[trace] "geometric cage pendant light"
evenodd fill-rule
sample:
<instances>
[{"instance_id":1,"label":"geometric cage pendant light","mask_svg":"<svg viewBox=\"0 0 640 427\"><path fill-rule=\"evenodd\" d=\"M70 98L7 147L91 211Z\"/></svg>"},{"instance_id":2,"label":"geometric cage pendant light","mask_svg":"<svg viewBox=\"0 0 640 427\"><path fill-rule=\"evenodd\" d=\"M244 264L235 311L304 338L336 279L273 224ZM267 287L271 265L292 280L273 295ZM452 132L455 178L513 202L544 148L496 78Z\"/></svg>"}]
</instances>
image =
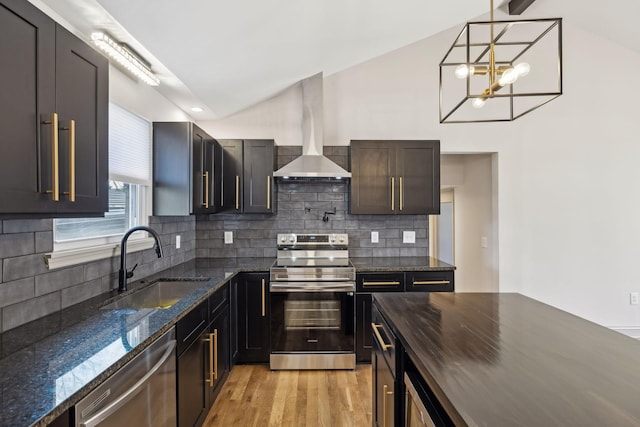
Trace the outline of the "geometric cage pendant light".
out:
<instances>
[{"instance_id":1,"label":"geometric cage pendant light","mask_svg":"<svg viewBox=\"0 0 640 427\"><path fill-rule=\"evenodd\" d=\"M504 21L494 21L493 4L491 0L490 22L468 22L462 30L440 63L439 93L440 123L459 123L512 121L538 108L562 94L562 18Z\"/></svg>"}]
</instances>

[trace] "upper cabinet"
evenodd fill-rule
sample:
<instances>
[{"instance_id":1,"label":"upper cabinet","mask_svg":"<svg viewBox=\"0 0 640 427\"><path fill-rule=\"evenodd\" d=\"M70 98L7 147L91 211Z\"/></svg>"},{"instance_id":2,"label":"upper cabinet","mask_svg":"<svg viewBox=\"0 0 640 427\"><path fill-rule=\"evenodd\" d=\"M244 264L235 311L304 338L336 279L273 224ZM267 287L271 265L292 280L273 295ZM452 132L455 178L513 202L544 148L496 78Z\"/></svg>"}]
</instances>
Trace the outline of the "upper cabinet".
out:
<instances>
[{"instance_id":1,"label":"upper cabinet","mask_svg":"<svg viewBox=\"0 0 640 427\"><path fill-rule=\"evenodd\" d=\"M0 142L0 215L9 216L27 215L45 217L101 214L108 210L108 61L102 55L58 25L50 18L26 1L16 0L0 0L0 77L0 126L3 136Z\"/></svg>"},{"instance_id":2,"label":"upper cabinet","mask_svg":"<svg viewBox=\"0 0 640 427\"><path fill-rule=\"evenodd\" d=\"M350 213L355 214L440 214L440 142L436 140L377 140L373 141L355 140L351 142L351 164L352 170L350 204Z\"/></svg>"},{"instance_id":3,"label":"upper cabinet","mask_svg":"<svg viewBox=\"0 0 640 427\"><path fill-rule=\"evenodd\" d=\"M242 213L274 213L276 209L275 189L273 180L274 162L275 157L273 140L234 140L219 140L222 150L222 178L220 200L220 211Z\"/></svg>"},{"instance_id":4,"label":"upper cabinet","mask_svg":"<svg viewBox=\"0 0 640 427\"><path fill-rule=\"evenodd\" d=\"M153 122L153 215L159 216L168 215L184 215L217 212L220 206L221 148L217 141L192 122Z\"/></svg>"}]
</instances>

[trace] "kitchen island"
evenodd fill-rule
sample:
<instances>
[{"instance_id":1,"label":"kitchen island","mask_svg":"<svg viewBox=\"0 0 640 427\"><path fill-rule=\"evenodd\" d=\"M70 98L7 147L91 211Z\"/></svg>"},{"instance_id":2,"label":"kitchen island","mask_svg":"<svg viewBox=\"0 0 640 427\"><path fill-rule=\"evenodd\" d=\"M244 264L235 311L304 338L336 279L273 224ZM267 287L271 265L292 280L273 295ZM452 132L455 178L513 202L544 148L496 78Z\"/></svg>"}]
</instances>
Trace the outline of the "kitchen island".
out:
<instances>
[{"instance_id":1,"label":"kitchen island","mask_svg":"<svg viewBox=\"0 0 640 427\"><path fill-rule=\"evenodd\" d=\"M578 317L518 294L494 293L427 293L423 294L373 294L374 310L378 310L403 348L395 351L404 360L399 366L415 369L454 425L463 426L640 426L640 342ZM397 420L402 420L404 393L396 393ZM397 387L402 387L402 373L396 375Z\"/></svg>"}]
</instances>

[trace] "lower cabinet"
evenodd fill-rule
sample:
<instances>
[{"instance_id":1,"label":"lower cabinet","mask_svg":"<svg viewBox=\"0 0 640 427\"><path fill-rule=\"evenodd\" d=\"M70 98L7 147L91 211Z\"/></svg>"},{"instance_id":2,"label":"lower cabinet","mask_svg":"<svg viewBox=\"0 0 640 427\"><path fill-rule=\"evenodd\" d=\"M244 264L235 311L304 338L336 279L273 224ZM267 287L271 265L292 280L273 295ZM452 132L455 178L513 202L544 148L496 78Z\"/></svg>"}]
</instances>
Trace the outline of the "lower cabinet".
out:
<instances>
[{"instance_id":1,"label":"lower cabinet","mask_svg":"<svg viewBox=\"0 0 640 427\"><path fill-rule=\"evenodd\" d=\"M207 353L208 345L207 341L209 334L207 328L208 304L206 300L177 323L176 333L178 341L177 378L177 393L178 427L191 427L201 425L205 418L208 405L207 386L204 379L208 378Z\"/></svg>"},{"instance_id":2,"label":"lower cabinet","mask_svg":"<svg viewBox=\"0 0 640 427\"><path fill-rule=\"evenodd\" d=\"M237 283L237 322L238 348L237 363L269 363L270 345L270 309L269 286L269 273L244 273L239 276Z\"/></svg>"},{"instance_id":3,"label":"lower cabinet","mask_svg":"<svg viewBox=\"0 0 640 427\"><path fill-rule=\"evenodd\" d=\"M217 291L178 322L176 332L178 343L177 378L178 427L196 427L201 426L221 389L230 371L229 330L229 284L225 285Z\"/></svg>"},{"instance_id":4,"label":"lower cabinet","mask_svg":"<svg viewBox=\"0 0 640 427\"><path fill-rule=\"evenodd\" d=\"M374 310L372 316L372 321L370 328L373 343L372 360L372 392L373 404L372 413L374 427L392 427L400 424L397 419L400 414L398 409L401 402L396 374L399 368L396 356L398 345L397 341L378 311Z\"/></svg>"},{"instance_id":5,"label":"lower cabinet","mask_svg":"<svg viewBox=\"0 0 640 427\"><path fill-rule=\"evenodd\" d=\"M356 278L356 359L357 363L372 363L371 316L372 300L371 293L378 292L454 292L454 270L449 270L436 271L390 272L377 272L357 273Z\"/></svg>"}]
</instances>

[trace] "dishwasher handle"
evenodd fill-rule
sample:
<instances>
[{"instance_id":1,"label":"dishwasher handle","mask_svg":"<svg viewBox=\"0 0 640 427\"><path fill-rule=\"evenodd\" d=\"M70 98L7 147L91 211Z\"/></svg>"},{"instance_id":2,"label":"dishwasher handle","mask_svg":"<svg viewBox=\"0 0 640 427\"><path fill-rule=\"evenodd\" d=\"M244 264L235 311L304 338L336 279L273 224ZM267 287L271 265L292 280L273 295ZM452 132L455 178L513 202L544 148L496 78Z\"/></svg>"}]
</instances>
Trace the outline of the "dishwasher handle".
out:
<instances>
[{"instance_id":1,"label":"dishwasher handle","mask_svg":"<svg viewBox=\"0 0 640 427\"><path fill-rule=\"evenodd\" d=\"M80 427L93 427L97 425L120 408L129 401L145 387L152 377L165 363L174 351L176 347L176 340L171 340L163 355L157 363L139 380L135 384L102 410L83 423L80 424Z\"/></svg>"}]
</instances>

